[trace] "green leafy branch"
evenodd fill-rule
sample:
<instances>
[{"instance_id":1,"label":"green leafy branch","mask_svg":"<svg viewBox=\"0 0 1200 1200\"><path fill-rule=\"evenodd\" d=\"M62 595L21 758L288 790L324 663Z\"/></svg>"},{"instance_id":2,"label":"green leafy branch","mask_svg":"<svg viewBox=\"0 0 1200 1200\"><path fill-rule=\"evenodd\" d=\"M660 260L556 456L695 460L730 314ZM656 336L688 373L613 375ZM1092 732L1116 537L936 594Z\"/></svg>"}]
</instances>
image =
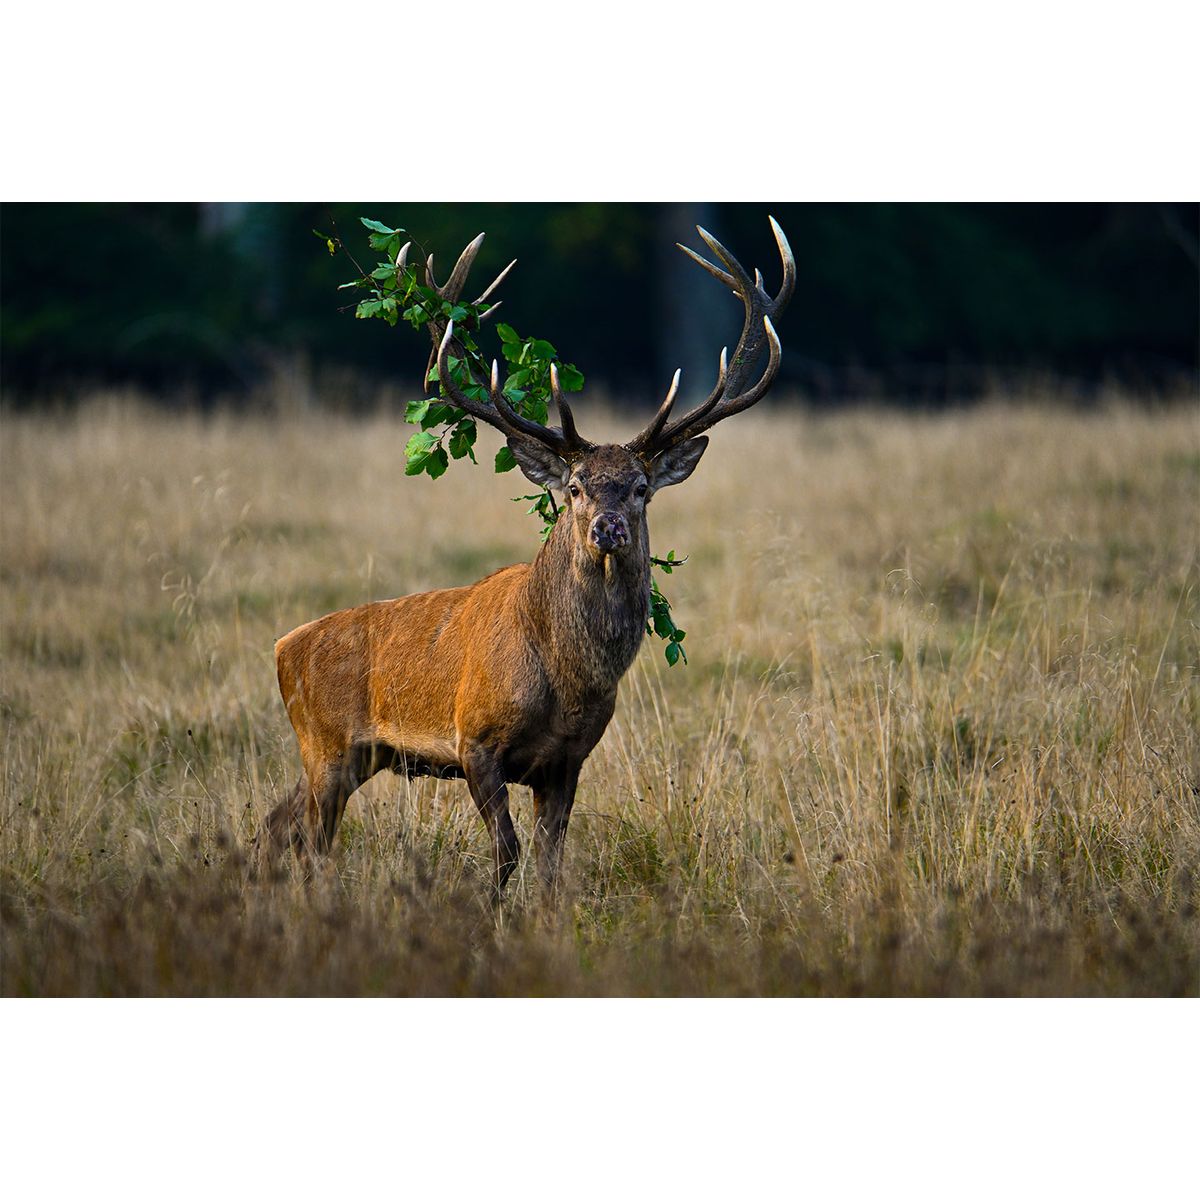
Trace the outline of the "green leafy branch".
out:
<instances>
[{"instance_id":1,"label":"green leafy branch","mask_svg":"<svg viewBox=\"0 0 1200 1200\"><path fill-rule=\"evenodd\" d=\"M368 246L383 256L369 271L361 266L338 236L313 231L333 256L344 251L359 274L338 288L367 293L352 305L357 319L383 319L392 327L402 320L418 331L432 320L455 322L455 340L462 353L446 356L452 382L468 397L482 404L491 403L487 385L475 381L490 379L490 369L475 337L495 305L449 302L418 277L418 266L401 259L402 246L410 239L405 231L365 217L359 219L368 232ZM476 464L474 449L478 432L475 420L446 400L435 359L426 371L425 383L438 383L438 396L408 402L404 420L420 427L405 446L406 475L426 474L435 479L447 472L450 461L466 458ZM520 336L512 326L500 322L496 328L506 372L502 389L509 406L537 424L547 425L551 397L550 368L555 364L563 391L576 392L583 388L584 377L577 367L559 360L555 346L543 339ZM688 659L681 644L686 634L672 620L670 604L652 577L650 613L646 631L666 639L665 656L669 666ZM513 500L534 502L527 511L540 517L543 544L561 514L549 489ZM506 445L495 455L494 470L500 474L514 469L518 464ZM673 549L666 558L650 560L667 575L687 559L675 559ZM419 260L427 256L418 244Z\"/></svg>"},{"instance_id":2,"label":"green leafy branch","mask_svg":"<svg viewBox=\"0 0 1200 1200\"><path fill-rule=\"evenodd\" d=\"M651 578L651 599L647 633L652 633L666 640L664 654L669 665L674 666L681 659L687 665L687 656L681 644L686 636L686 631L676 625L672 616L670 602L660 590L652 573ZM651 564L661 569L663 573L668 575L687 561L687 557L676 559L673 548L664 559L651 557Z\"/></svg>"}]
</instances>

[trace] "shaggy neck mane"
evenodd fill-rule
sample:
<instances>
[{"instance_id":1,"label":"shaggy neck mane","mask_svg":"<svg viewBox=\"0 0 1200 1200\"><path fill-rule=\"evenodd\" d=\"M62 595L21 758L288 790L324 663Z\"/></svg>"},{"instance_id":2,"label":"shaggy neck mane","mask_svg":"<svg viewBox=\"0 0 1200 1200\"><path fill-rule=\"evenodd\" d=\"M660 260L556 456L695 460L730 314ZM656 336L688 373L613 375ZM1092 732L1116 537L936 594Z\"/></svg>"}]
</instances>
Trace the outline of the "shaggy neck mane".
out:
<instances>
[{"instance_id":1,"label":"shaggy neck mane","mask_svg":"<svg viewBox=\"0 0 1200 1200\"><path fill-rule=\"evenodd\" d=\"M526 611L541 657L565 696L584 697L614 691L619 680L631 664L643 639L649 609L650 567L648 535L643 521L639 538L623 552L597 561L576 539L571 520L563 514L531 566L526 585Z\"/></svg>"}]
</instances>

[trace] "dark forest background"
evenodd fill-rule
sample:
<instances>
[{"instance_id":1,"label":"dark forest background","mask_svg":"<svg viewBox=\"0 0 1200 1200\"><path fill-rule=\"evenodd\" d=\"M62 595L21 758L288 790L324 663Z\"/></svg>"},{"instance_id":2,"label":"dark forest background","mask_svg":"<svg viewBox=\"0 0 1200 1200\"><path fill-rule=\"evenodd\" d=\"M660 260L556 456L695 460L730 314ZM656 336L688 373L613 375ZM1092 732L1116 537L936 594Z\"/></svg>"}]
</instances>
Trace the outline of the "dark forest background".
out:
<instances>
[{"instance_id":1,"label":"dark forest background","mask_svg":"<svg viewBox=\"0 0 1200 1200\"><path fill-rule=\"evenodd\" d=\"M866 398L931 404L969 399L997 383L1048 374L1076 385L1084 397L1111 383L1151 393L1195 388L1200 320L1197 204L615 204L591 203L443 204L363 201L351 204L5 204L0 211L0 359L4 398L8 403L58 402L96 383L136 384L166 396L240 402L283 369L296 369L338 403L364 402L383 380L417 388L428 348L409 327L352 319L349 294L335 289L356 273L344 255L332 259L312 231L337 232L363 264L374 263L360 215L403 227L436 256L442 278L462 246L482 229L489 234L470 283L474 295L513 257L520 261L500 291L505 319L523 333L543 337L615 397L661 391L678 364L692 390L708 390L721 344L737 339L740 305L673 247L677 240L703 251L693 227L700 222L775 286L779 265L766 214L774 214L789 236L800 269L796 295L780 329L785 351L781 384L817 403Z\"/></svg>"}]
</instances>

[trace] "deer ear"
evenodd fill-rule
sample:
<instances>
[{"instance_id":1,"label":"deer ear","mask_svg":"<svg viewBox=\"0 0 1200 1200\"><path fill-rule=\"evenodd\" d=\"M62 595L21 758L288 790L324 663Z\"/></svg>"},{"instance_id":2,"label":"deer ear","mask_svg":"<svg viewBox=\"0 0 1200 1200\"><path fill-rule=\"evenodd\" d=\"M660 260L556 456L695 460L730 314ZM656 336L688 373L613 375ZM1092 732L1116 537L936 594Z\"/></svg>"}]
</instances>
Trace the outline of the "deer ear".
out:
<instances>
[{"instance_id":1,"label":"deer ear","mask_svg":"<svg viewBox=\"0 0 1200 1200\"><path fill-rule=\"evenodd\" d=\"M690 476L707 447L709 439L705 436L698 436L661 453L652 463L650 469L650 483L654 490L681 482Z\"/></svg>"},{"instance_id":2,"label":"deer ear","mask_svg":"<svg viewBox=\"0 0 1200 1200\"><path fill-rule=\"evenodd\" d=\"M558 455L548 448L535 441L521 437L509 437L507 445L525 476L540 486L562 490L566 485L570 472L568 464Z\"/></svg>"}]
</instances>

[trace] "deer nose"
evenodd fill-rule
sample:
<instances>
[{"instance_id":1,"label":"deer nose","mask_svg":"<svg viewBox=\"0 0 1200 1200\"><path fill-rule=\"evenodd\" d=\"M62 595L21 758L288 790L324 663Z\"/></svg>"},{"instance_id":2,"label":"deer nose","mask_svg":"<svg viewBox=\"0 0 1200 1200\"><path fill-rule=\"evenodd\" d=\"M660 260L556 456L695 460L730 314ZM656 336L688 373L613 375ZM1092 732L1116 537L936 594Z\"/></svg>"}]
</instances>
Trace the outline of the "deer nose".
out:
<instances>
[{"instance_id":1,"label":"deer nose","mask_svg":"<svg viewBox=\"0 0 1200 1200\"><path fill-rule=\"evenodd\" d=\"M600 513L594 520L590 530L590 537L595 546L602 551L608 552L626 545L629 541L628 529L624 518L620 513Z\"/></svg>"}]
</instances>

